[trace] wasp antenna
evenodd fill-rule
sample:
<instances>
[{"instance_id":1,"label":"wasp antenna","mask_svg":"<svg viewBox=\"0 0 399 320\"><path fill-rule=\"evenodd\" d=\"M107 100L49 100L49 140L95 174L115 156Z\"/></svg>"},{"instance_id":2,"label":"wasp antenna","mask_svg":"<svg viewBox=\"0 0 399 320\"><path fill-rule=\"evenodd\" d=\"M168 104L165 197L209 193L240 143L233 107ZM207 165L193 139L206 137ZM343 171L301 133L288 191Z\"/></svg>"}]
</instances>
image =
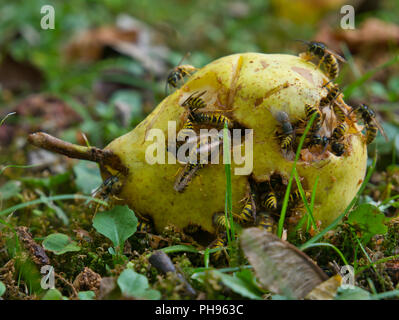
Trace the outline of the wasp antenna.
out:
<instances>
[{"instance_id":1,"label":"wasp antenna","mask_svg":"<svg viewBox=\"0 0 399 320\"><path fill-rule=\"evenodd\" d=\"M295 39L292 41L301 42L306 44L310 44L310 41L308 41L300 39Z\"/></svg>"},{"instance_id":2,"label":"wasp antenna","mask_svg":"<svg viewBox=\"0 0 399 320\"><path fill-rule=\"evenodd\" d=\"M183 61L192 54L190 53L192 52L187 52L181 59L178 64L177 66L180 66Z\"/></svg>"},{"instance_id":3,"label":"wasp antenna","mask_svg":"<svg viewBox=\"0 0 399 320\"><path fill-rule=\"evenodd\" d=\"M201 97L203 95L208 91L205 90L199 94L198 95L197 97Z\"/></svg>"}]
</instances>

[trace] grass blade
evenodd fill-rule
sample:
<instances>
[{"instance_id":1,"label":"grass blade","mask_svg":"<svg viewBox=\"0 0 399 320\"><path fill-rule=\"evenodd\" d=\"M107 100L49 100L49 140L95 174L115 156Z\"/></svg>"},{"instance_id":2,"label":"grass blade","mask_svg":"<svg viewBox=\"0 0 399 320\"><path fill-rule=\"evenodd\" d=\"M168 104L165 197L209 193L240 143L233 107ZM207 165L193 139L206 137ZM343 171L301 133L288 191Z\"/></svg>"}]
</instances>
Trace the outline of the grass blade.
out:
<instances>
[{"instance_id":1,"label":"grass blade","mask_svg":"<svg viewBox=\"0 0 399 320\"><path fill-rule=\"evenodd\" d=\"M393 58L377 67L367 72L361 77L356 80L346 87L343 91L345 97L349 98L358 87L360 87L375 74L379 71L392 65L398 62L399 62L399 54L398 56L394 56Z\"/></svg>"},{"instance_id":2,"label":"grass blade","mask_svg":"<svg viewBox=\"0 0 399 320\"><path fill-rule=\"evenodd\" d=\"M284 198L280 216L277 234L281 239L286 213L288 206L289 197L293 179L296 168L296 164L299 159L300 153L301 150L305 139L307 134L309 131L317 115L317 113L315 113L311 118L309 122L308 122L304 132L300 140L296 153L295 158L291 172L285 195Z\"/></svg>"},{"instance_id":3,"label":"grass blade","mask_svg":"<svg viewBox=\"0 0 399 320\"><path fill-rule=\"evenodd\" d=\"M226 231L229 245L229 247L231 243L235 238L235 232L233 219L232 208L232 193L231 170L231 144L227 122L225 122L223 133L223 156L225 165L226 185L225 216L226 220L230 222L226 226Z\"/></svg>"},{"instance_id":4,"label":"grass blade","mask_svg":"<svg viewBox=\"0 0 399 320\"><path fill-rule=\"evenodd\" d=\"M65 200L69 200L74 199L72 200L81 199L88 199L98 203L102 205L109 206L106 202L99 199L88 196L71 194L67 194L63 195L54 196L46 197L42 197L38 199L13 206L4 210L0 211L0 216L3 216L18 210L34 205L43 203L46 204L50 201Z\"/></svg>"}]
</instances>

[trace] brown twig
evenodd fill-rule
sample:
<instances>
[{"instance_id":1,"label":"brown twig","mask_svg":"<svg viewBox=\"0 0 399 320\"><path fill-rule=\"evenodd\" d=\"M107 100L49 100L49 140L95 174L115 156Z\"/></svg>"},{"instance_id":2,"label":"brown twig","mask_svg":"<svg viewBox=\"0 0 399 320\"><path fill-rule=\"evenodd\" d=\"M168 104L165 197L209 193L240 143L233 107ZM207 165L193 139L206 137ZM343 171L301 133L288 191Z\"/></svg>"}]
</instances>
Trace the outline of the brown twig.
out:
<instances>
[{"instance_id":1,"label":"brown twig","mask_svg":"<svg viewBox=\"0 0 399 320\"><path fill-rule=\"evenodd\" d=\"M35 146L73 158L92 161L98 163L102 166L108 166L120 172L126 176L128 172L128 168L124 165L122 163L120 159L115 153L110 150L106 150L93 147L82 146L70 143L57 138L43 132L39 132L28 135L28 142Z\"/></svg>"},{"instance_id":2,"label":"brown twig","mask_svg":"<svg viewBox=\"0 0 399 320\"><path fill-rule=\"evenodd\" d=\"M54 273L56 277L72 289L73 298L74 297L78 297L78 293L76 289L71 282L70 282L63 277L58 273Z\"/></svg>"}]
</instances>

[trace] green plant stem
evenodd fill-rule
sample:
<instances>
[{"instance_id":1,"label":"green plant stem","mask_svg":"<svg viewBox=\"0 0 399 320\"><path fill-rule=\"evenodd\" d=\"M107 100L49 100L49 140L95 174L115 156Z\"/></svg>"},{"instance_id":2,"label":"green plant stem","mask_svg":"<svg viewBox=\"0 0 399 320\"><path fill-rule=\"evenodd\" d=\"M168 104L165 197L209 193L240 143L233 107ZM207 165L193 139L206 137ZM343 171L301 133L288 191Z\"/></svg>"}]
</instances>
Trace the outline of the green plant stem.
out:
<instances>
[{"instance_id":1,"label":"green plant stem","mask_svg":"<svg viewBox=\"0 0 399 320\"><path fill-rule=\"evenodd\" d=\"M296 164L299 159L301 150L307 134L309 131L317 115L316 113L315 113L308 122L304 132L300 140L296 153L295 158L291 172L285 195L284 198L280 216L278 224L278 229L277 234L281 239L282 235L283 229L286 213L288 206L289 197L292 184L294 178L294 174L296 169Z\"/></svg>"},{"instance_id":2,"label":"green plant stem","mask_svg":"<svg viewBox=\"0 0 399 320\"><path fill-rule=\"evenodd\" d=\"M229 247L235 239L235 231L232 210L232 193L231 170L231 160L230 149L231 151L230 145L231 145L227 123L227 121L224 126L223 137L223 153L225 166L226 184L226 190L225 213L225 219L230 222L226 226L226 231L228 239Z\"/></svg>"},{"instance_id":3,"label":"green plant stem","mask_svg":"<svg viewBox=\"0 0 399 320\"><path fill-rule=\"evenodd\" d=\"M42 197L38 199L13 206L4 210L0 211L0 216L3 216L13 212L24 208L30 206L43 203L47 203L50 201L62 200L79 199L88 199L103 205L107 206L109 205L105 202L99 199L88 196L81 195L67 194L66 195L62 195L46 197Z\"/></svg>"},{"instance_id":4,"label":"green plant stem","mask_svg":"<svg viewBox=\"0 0 399 320\"><path fill-rule=\"evenodd\" d=\"M337 247L332 244L328 243L312 243L314 244L310 244L307 248L306 246L305 250L313 247L324 246L333 248L335 250L342 260L344 264L345 265L349 265L348 261L346 259L343 254Z\"/></svg>"},{"instance_id":5,"label":"green plant stem","mask_svg":"<svg viewBox=\"0 0 399 320\"><path fill-rule=\"evenodd\" d=\"M397 259L399 258L399 254L397 255L396 255L380 259L376 261L365 266L360 267L357 273L359 274L360 273L369 268L379 264L384 263L391 260Z\"/></svg>"}]
</instances>

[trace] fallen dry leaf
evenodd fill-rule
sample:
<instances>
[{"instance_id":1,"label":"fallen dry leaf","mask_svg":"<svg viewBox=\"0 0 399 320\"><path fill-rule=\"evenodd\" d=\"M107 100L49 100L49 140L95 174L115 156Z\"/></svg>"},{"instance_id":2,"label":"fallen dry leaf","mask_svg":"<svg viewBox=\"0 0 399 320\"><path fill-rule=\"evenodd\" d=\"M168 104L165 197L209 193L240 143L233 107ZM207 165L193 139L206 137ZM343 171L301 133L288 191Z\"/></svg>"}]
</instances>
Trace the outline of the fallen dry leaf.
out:
<instances>
[{"instance_id":1,"label":"fallen dry leaf","mask_svg":"<svg viewBox=\"0 0 399 320\"><path fill-rule=\"evenodd\" d=\"M276 294L289 295L294 298L298 299L302 299L317 286L329 278L308 256L289 243L280 239L274 234L258 228L246 228L241 235L241 245L244 252L250 263L253 267L259 281L264 288Z\"/></svg>"}]
</instances>

